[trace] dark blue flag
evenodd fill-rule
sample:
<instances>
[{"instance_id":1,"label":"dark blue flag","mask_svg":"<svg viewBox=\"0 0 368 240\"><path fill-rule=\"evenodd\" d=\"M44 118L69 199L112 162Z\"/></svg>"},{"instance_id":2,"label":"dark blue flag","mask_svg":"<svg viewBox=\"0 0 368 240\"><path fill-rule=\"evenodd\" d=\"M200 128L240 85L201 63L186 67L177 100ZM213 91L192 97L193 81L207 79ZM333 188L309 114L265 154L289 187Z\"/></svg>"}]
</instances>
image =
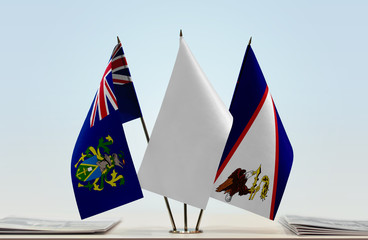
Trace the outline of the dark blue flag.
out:
<instances>
[{"instance_id":1,"label":"dark blue flag","mask_svg":"<svg viewBox=\"0 0 368 240\"><path fill-rule=\"evenodd\" d=\"M130 202L134 201L143 197L141 189L129 150L123 128L122 123L141 117L141 112L138 101L122 47L120 42L114 49L107 67L104 73L95 97L83 125L76 143L72 157L71 166L71 176L75 195L80 215L82 219L92 216Z\"/></svg>"}]
</instances>

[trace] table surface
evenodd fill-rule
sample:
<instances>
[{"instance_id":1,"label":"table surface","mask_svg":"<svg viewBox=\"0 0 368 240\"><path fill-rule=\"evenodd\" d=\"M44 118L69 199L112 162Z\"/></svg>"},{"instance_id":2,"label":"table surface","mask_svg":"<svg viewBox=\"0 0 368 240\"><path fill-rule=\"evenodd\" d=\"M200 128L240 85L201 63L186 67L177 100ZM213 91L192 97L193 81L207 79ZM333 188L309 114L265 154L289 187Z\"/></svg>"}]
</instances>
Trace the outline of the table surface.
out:
<instances>
[{"instance_id":1,"label":"table surface","mask_svg":"<svg viewBox=\"0 0 368 240\"><path fill-rule=\"evenodd\" d=\"M225 214L203 215L200 229L203 230L203 233L193 234L177 234L169 233L171 226L168 216L160 214L157 215L153 214L148 215L136 214L132 214L122 217L121 222L108 232L99 234L53 234L49 235L43 234L0 234L0 239L92 239L149 239L154 238L159 239L176 238L205 239L272 239L368 239L368 236L297 236L286 229L276 221L272 221L255 215L243 214L236 215ZM190 223L188 219L188 227L194 227L196 222L194 217ZM179 222L180 218L176 219L178 230L181 226Z\"/></svg>"}]
</instances>

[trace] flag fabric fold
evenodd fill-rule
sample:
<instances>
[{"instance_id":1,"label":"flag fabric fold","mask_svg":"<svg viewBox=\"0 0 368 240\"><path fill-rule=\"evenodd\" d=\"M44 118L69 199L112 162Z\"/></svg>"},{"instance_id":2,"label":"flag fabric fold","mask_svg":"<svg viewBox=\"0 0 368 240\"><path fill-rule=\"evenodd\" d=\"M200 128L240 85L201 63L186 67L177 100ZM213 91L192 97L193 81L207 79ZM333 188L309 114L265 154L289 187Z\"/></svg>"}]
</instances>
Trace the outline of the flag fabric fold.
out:
<instances>
[{"instance_id":1,"label":"flag fabric fold","mask_svg":"<svg viewBox=\"0 0 368 240\"><path fill-rule=\"evenodd\" d=\"M232 124L232 117L208 80L182 37L181 38L177 57L166 93L138 174L142 188L199 208L205 209L210 195L217 168Z\"/></svg>"},{"instance_id":2,"label":"flag fabric fold","mask_svg":"<svg viewBox=\"0 0 368 240\"><path fill-rule=\"evenodd\" d=\"M216 176L214 186L212 193L212 197L271 219L274 219L280 203L291 169L293 158L293 151L290 143L272 98L260 67L250 44L247 48L234 93L230 108L230 112L233 117L233 125L222 156Z\"/></svg>"},{"instance_id":3,"label":"flag fabric fold","mask_svg":"<svg viewBox=\"0 0 368 240\"><path fill-rule=\"evenodd\" d=\"M119 42L114 49L103 76L96 94L76 142L71 161L71 173L72 183L76 200L80 215L82 219L92 216L130 202L134 201L143 197L142 192L126 140L122 123L141 117L141 112L122 46Z\"/></svg>"}]
</instances>

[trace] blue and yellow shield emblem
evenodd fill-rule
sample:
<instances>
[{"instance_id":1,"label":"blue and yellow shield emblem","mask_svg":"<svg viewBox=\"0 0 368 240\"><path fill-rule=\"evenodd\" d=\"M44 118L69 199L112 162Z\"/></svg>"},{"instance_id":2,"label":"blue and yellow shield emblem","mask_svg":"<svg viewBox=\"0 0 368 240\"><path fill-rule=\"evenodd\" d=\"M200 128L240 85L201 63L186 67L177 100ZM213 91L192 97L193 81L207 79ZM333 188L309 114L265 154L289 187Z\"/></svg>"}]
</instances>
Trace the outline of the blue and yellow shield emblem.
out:
<instances>
[{"instance_id":1,"label":"blue and yellow shield emblem","mask_svg":"<svg viewBox=\"0 0 368 240\"><path fill-rule=\"evenodd\" d=\"M92 156L94 157L89 158L79 165L78 170L77 168L76 176L79 180L84 182L92 180L98 178L102 175L102 173L97 164L98 161L97 156Z\"/></svg>"}]
</instances>

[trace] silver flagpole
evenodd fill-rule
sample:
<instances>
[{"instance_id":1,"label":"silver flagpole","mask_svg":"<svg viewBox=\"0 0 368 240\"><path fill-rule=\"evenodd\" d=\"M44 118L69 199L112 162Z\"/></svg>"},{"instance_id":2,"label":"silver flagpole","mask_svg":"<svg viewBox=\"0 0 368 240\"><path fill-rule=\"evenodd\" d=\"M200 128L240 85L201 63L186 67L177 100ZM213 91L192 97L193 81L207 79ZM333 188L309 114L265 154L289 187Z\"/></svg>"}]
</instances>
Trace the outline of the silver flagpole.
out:
<instances>
[{"instance_id":1,"label":"silver flagpole","mask_svg":"<svg viewBox=\"0 0 368 240\"><path fill-rule=\"evenodd\" d=\"M184 203L184 232L179 232L182 233L202 233L201 229L200 231L199 228L199 227L201 219L203 213L203 209L201 209L199 217L197 221L197 223L196 227L194 231L192 230L193 231L188 231L187 218L187 205L188 204ZM184 36L183 35L181 28L180 31L180 38Z\"/></svg>"},{"instance_id":2,"label":"silver flagpole","mask_svg":"<svg viewBox=\"0 0 368 240\"><path fill-rule=\"evenodd\" d=\"M166 196L164 196L165 203L169 214L173 230L173 231L177 231L175 223L171 210L168 200ZM144 120L143 115L140 117L144 132L146 137L147 143L149 142L149 136L146 125ZM117 40L119 44L120 42L120 40L118 36L117 35Z\"/></svg>"},{"instance_id":3,"label":"silver flagpole","mask_svg":"<svg viewBox=\"0 0 368 240\"><path fill-rule=\"evenodd\" d=\"M197 222L196 226L195 231L199 231L199 228L202 216L203 212L203 209L201 209L200 212Z\"/></svg>"},{"instance_id":4,"label":"silver flagpole","mask_svg":"<svg viewBox=\"0 0 368 240\"><path fill-rule=\"evenodd\" d=\"M184 203L184 232L188 232L187 217L187 205L188 204ZM180 38L183 37L182 31L180 28Z\"/></svg>"}]
</instances>

